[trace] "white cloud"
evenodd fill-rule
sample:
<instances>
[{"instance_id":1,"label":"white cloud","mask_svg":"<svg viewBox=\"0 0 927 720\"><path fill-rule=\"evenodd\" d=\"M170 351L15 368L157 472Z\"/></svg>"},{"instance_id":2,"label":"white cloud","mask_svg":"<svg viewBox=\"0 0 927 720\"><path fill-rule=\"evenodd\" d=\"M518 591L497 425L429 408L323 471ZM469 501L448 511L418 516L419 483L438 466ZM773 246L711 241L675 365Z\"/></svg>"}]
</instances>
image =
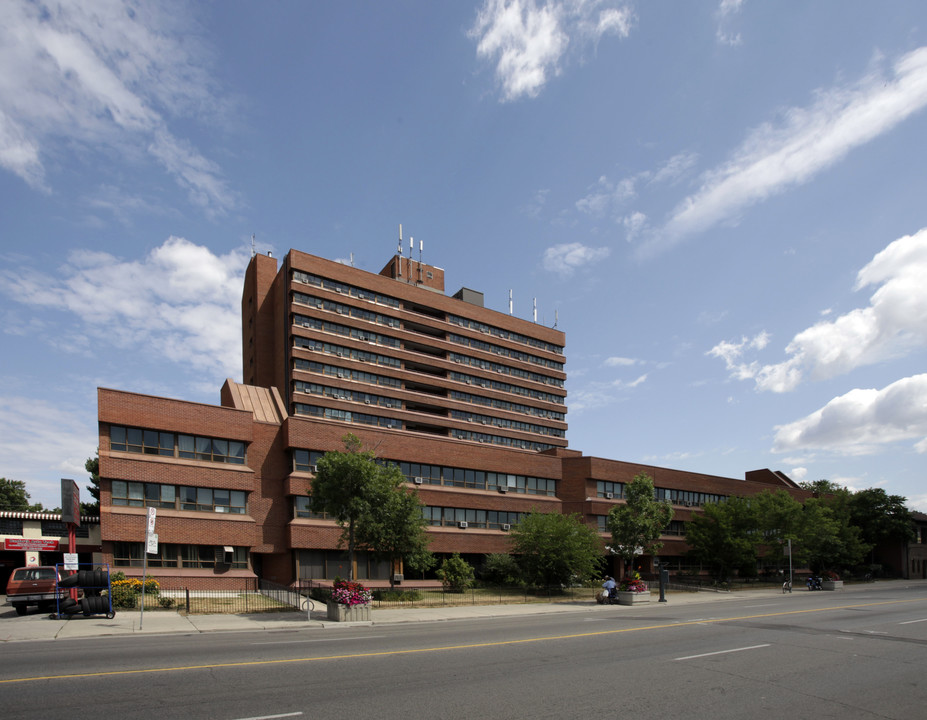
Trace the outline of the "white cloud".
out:
<instances>
[{"instance_id":1,"label":"white cloud","mask_svg":"<svg viewBox=\"0 0 927 720\"><path fill-rule=\"evenodd\" d=\"M614 356L606 359L603 364L608 367L619 367L632 366L639 363L637 359Z\"/></svg>"},{"instance_id":2,"label":"white cloud","mask_svg":"<svg viewBox=\"0 0 927 720\"><path fill-rule=\"evenodd\" d=\"M653 171L643 171L615 182L603 175L590 187L587 195L575 202L576 209L586 214L600 216L617 212L617 208L638 195L638 186L642 184L655 185L666 183L672 184L684 176L698 162L698 154L689 152L677 154ZM633 213L628 219L616 216L615 220L626 225L633 224L637 217L646 218L642 213Z\"/></svg>"},{"instance_id":3,"label":"white cloud","mask_svg":"<svg viewBox=\"0 0 927 720\"><path fill-rule=\"evenodd\" d=\"M635 211L621 220L626 232L626 240L629 242L633 241L637 236L647 228L647 216L643 213Z\"/></svg>"},{"instance_id":4,"label":"white cloud","mask_svg":"<svg viewBox=\"0 0 927 720\"><path fill-rule=\"evenodd\" d=\"M867 307L855 309L830 321L821 321L797 334L786 348L789 358L782 363L762 366L757 362L740 362L745 350L764 348L744 342L738 343L721 342L709 351L709 355L724 359L727 367L737 379L755 379L757 389L784 392L793 390L808 376L815 381L841 375L859 367L906 355L913 349L927 347L927 227L912 235L903 237L891 243L858 272L855 290L878 285Z\"/></svg>"},{"instance_id":5,"label":"white cloud","mask_svg":"<svg viewBox=\"0 0 927 720\"><path fill-rule=\"evenodd\" d=\"M692 152L682 152L672 157L663 165L650 175L645 176L649 184L672 183L685 175L689 170L695 166L699 158L699 154Z\"/></svg>"},{"instance_id":6,"label":"white cloud","mask_svg":"<svg viewBox=\"0 0 927 720\"><path fill-rule=\"evenodd\" d=\"M724 360L727 368L735 379L750 379L756 377L758 370L758 362L744 363L740 361L746 350L761 350L768 345L770 338L769 334L764 331L751 338L742 337L740 342L721 341L705 354Z\"/></svg>"},{"instance_id":7,"label":"white cloud","mask_svg":"<svg viewBox=\"0 0 927 720\"><path fill-rule=\"evenodd\" d=\"M27 135L20 125L12 120L0 106L0 166L9 170L21 178L29 185L35 189L46 190L44 178L44 169L39 159L39 154L37 146Z\"/></svg>"},{"instance_id":8,"label":"white cloud","mask_svg":"<svg viewBox=\"0 0 927 720\"><path fill-rule=\"evenodd\" d=\"M83 498L87 493L83 490L88 475L84 468L85 461L94 455L99 440L96 432L95 405L74 407L61 397L52 404L37 398L6 394L0 397L0 427L5 428L0 435L0 461L4 477L25 482L33 503L40 502L48 508L60 507L60 479L67 476L78 482Z\"/></svg>"},{"instance_id":9,"label":"white cloud","mask_svg":"<svg viewBox=\"0 0 927 720\"><path fill-rule=\"evenodd\" d=\"M818 91L816 101L810 108L791 108L784 112L781 125L766 124L753 131L725 164L706 173L698 190L680 203L663 226L640 248L641 255L650 255L670 247L689 236L700 233L720 223L735 221L746 208L808 181L843 158L852 150L887 132L927 105L927 46L904 55L888 73L872 72L852 86Z\"/></svg>"},{"instance_id":10,"label":"white cloud","mask_svg":"<svg viewBox=\"0 0 927 720\"><path fill-rule=\"evenodd\" d=\"M47 166L75 147L114 151L139 163L146 155L160 164L208 214L225 213L236 202L219 169L195 148L172 134L168 126L173 117L202 119L218 112L220 106L203 68L209 65L201 38L190 36L188 14L180 4L152 2L141 5L123 0L102 0L92 3L62 3L9 0L0 4L0 161L0 165L38 190L54 184L47 176Z\"/></svg>"},{"instance_id":11,"label":"white cloud","mask_svg":"<svg viewBox=\"0 0 927 720\"><path fill-rule=\"evenodd\" d=\"M775 428L774 452L792 452L798 450L822 450L852 455L872 454L888 444L916 440L915 449L920 453L927 453L927 373L898 380L882 389L855 389L830 401L822 408L802 419Z\"/></svg>"},{"instance_id":12,"label":"white cloud","mask_svg":"<svg viewBox=\"0 0 927 720\"><path fill-rule=\"evenodd\" d=\"M549 0L540 4L534 0L485 0L469 33L477 42L477 56L496 62L496 75L502 89L502 101L509 101L524 97L536 97L552 76L559 74L565 53L572 42L581 47L587 43L595 43L605 35L629 36L634 14L622 3L615 4L604 0L572 0L568 2Z\"/></svg>"},{"instance_id":13,"label":"white cloud","mask_svg":"<svg viewBox=\"0 0 927 720\"><path fill-rule=\"evenodd\" d=\"M579 390L571 390L570 397L570 410L573 414L584 411L608 406L620 401L627 391L637 388L646 382L648 378L648 374L643 374L630 381L619 380L593 382Z\"/></svg>"},{"instance_id":14,"label":"white cloud","mask_svg":"<svg viewBox=\"0 0 927 720\"><path fill-rule=\"evenodd\" d=\"M743 4L743 0L721 0L717 14L719 23L716 33L716 39L720 44L732 46L740 45L742 41L740 33L736 33L729 30L729 25L733 22L733 18L739 13Z\"/></svg>"},{"instance_id":15,"label":"white cloud","mask_svg":"<svg viewBox=\"0 0 927 720\"><path fill-rule=\"evenodd\" d=\"M544 268L549 271L568 276L581 267L596 263L607 258L611 251L606 247L592 248L577 242L555 245L545 250L542 262Z\"/></svg>"},{"instance_id":16,"label":"white cloud","mask_svg":"<svg viewBox=\"0 0 927 720\"><path fill-rule=\"evenodd\" d=\"M105 253L82 250L71 252L66 263L53 276L35 272L24 267L0 272L0 287L11 299L34 308L64 310L76 316L84 323L80 330L93 336L97 347L112 343L120 347L132 347L183 365L215 374L217 380L240 375L241 356L240 295L244 269L249 258L244 248L219 256L182 238L171 237L141 261L126 261Z\"/></svg>"},{"instance_id":17,"label":"white cloud","mask_svg":"<svg viewBox=\"0 0 927 720\"><path fill-rule=\"evenodd\" d=\"M795 467L790 470L788 474L790 478L791 478L797 482L801 482L806 477L808 473L808 469L804 467Z\"/></svg>"}]
</instances>

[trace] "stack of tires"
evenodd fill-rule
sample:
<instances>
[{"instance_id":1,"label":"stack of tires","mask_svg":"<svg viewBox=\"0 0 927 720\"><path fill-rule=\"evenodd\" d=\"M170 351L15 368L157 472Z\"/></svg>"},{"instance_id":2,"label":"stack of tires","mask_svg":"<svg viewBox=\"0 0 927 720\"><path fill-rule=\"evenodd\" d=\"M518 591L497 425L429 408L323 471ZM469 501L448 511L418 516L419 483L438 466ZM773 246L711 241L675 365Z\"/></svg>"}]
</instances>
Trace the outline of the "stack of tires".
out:
<instances>
[{"instance_id":1,"label":"stack of tires","mask_svg":"<svg viewBox=\"0 0 927 720\"><path fill-rule=\"evenodd\" d=\"M107 570L101 569L81 570L60 580L58 584L60 588L81 588L84 595L79 601L69 598L59 601L59 609L61 613L72 615L81 612L86 616L97 614L106 614L111 618L115 615L110 606L110 597L100 595L105 590L109 590L109 574Z\"/></svg>"}]
</instances>

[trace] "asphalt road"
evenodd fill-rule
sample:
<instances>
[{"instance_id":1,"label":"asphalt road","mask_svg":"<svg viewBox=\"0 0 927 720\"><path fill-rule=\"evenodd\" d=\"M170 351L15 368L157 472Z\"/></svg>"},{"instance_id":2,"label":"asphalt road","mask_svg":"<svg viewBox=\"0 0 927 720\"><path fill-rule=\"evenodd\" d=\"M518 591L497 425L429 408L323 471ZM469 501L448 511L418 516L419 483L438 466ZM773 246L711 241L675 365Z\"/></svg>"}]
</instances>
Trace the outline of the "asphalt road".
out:
<instances>
[{"instance_id":1,"label":"asphalt road","mask_svg":"<svg viewBox=\"0 0 927 720\"><path fill-rule=\"evenodd\" d=\"M86 717L240 720L246 718L375 718L381 720L420 718L602 718L606 717L715 718L905 718L924 717L927 695L927 588L893 584L863 593L807 593L759 598L756 603L713 603L652 608L597 608L568 614L395 625L352 626L291 631L119 637L7 644L0 653L0 714L5 720Z\"/></svg>"}]
</instances>

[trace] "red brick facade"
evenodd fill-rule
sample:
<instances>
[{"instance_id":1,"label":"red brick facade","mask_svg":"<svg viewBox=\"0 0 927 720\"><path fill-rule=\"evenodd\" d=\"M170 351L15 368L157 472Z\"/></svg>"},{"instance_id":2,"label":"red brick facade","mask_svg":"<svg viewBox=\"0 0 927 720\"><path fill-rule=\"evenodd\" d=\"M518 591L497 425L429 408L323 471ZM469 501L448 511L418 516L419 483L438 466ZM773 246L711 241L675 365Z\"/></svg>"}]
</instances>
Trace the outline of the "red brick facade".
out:
<instances>
[{"instance_id":1,"label":"red brick facade","mask_svg":"<svg viewBox=\"0 0 927 720\"><path fill-rule=\"evenodd\" d=\"M778 486L799 493L787 477L758 470L745 481L593 458L566 448L563 333L481 307L479 293L461 291L456 298L443 295L444 271L401 257L403 276L396 276L398 255L377 275L291 250L278 273L276 259L256 255L246 273L242 298L243 386L229 381L221 389L221 405L214 406L102 389L98 391L103 561L120 567L145 539L146 506L157 505L157 533L171 561L160 558L148 572L166 583L193 588L231 587L255 576L285 585L300 578L300 554L337 550L341 530L331 521L297 516L295 501L308 495L313 473L294 466L294 450L320 452L343 449L343 437L351 432L383 459L443 468L441 483L416 486L424 506L470 513L481 520L463 530L455 521L429 527L432 552L477 555L509 551L506 531L482 519L495 513L576 512L594 528L620 498L606 498L598 483L625 484L642 471L661 489L719 495L750 494ZM196 457L181 457L180 443L194 441L245 444L247 453L241 463ZM479 487L443 479L448 469L464 469L480 478L518 476L520 485L505 493L487 480ZM112 427L156 431L132 449L113 450L110 439ZM681 556L684 546L680 538L667 537L664 554ZM684 521L692 514L691 506L677 506L676 519ZM554 497L534 489L533 481L556 488ZM142 572L135 561L123 569L130 575ZM247 561L227 562L229 548ZM217 548L216 562L210 566L208 548ZM247 506L234 504L243 491ZM122 494L114 500L114 482Z\"/></svg>"}]
</instances>

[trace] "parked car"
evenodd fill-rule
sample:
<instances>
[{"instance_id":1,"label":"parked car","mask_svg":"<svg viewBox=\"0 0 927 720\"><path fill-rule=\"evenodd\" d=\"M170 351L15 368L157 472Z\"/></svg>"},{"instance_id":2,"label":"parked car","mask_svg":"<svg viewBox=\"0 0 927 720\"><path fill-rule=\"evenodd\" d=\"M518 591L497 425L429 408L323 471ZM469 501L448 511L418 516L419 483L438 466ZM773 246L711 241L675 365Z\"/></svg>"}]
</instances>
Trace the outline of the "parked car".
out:
<instances>
[{"instance_id":1,"label":"parked car","mask_svg":"<svg viewBox=\"0 0 927 720\"><path fill-rule=\"evenodd\" d=\"M14 607L18 615L25 615L29 605L36 605L41 611L55 611L59 598L68 598L68 590L58 588L58 576L56 566L35 566L19 568L14 570L8 581L6 592L6 602Z\"/></svg>"}]
</instances>

